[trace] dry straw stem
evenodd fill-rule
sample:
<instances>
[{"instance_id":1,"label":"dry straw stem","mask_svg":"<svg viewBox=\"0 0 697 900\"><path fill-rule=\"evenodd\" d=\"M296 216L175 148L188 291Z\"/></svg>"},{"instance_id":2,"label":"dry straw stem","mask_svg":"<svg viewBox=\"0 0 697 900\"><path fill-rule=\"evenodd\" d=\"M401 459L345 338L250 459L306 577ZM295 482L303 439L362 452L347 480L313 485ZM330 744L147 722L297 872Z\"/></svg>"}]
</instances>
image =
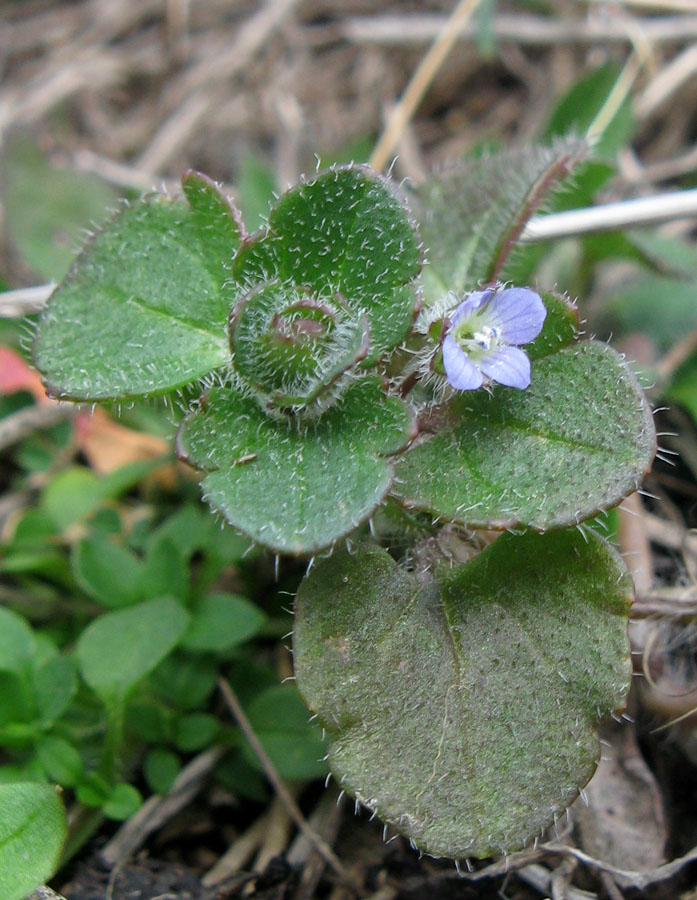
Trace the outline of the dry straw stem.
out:
<instances>
[{"instance_id":1,"label":"dry straw stem","mask_svg":"<svg viewBox=\"0 0 697 900\"><path fill-rule=\"evenodd\" d=\"M36 429L49 428L68 418L74 416L79 409L74 403L53 402L49 404L33 405L20 410L7 416L0 421L0 451L22 440L32 434Z\"/></svg>"},{"instance_id":2,"label":"dry straw stem","mask_svg":"<svg viewBox=\"0 0 697 900\"><path fill-rule=\"evenodd\" d=\"M308 824L296 802L278 774L272 762L254 731L232 688L227 681L221 678L218 683L225 702L247 740L255 753L276 793L289 815L303 835L308 839L314 848L343 883L360 896L363 892L330 847Z\"/></svg>"},{"instance_id":3,"label":"dry straw stem","mask_svg":"<svg viewBox=\"0 0 697 900\"><path fill-rule=\"evenodd\" d=\"M533 15L500 13L491 24L492 37L496 42L532 46L549 46L589 44L632 44L634 39L625 19L598 17L587 19L558 19ZM336 24L312 26L309 30L310 43L317 45L332 42L339 38L358 44L373 44L387 46L422 45L435 39L442 31L448 20L443 14L414 14L401 15L392 14L350 17ZM697 38L697 9L693 3L689 10L693 15L678 15L637 19L636 23L647 40L653 44L685 44ZM472 43L476 38L476 27L469 21L460 29L455 41Z\"/></svg>"},{"instance_id":4,"label":"dry straw stem","mask_svg":"<svg viewBox=\"0 0 697 900\"><path fill-rule=\"evenodd\" d=\"M268 825L269 815L265 813L256 819L250 827L240 835L212 868L205 875L202 880L203 887L214 887L239 872L247 864L263 841Z\"/></svg>"},{"instance_id":5,"label":"dry straw stem","mask_svg":"<svg viewBox=\"0 0 697 900\"><path fill-rule=\"evenodd\" d=\"M142 846L148 836L172 818L189 804L205 783L213 770L226 751L216 747L198 755L182 769L167 794L163 796L156 795L149 798L138 811L130 817L101 851L100 858L110 868L122 862Z\"/></svg>"},{"instance_id":6,"label":"dry straw stem","mask_svg":"<svg viewBox=\"0 0 697 900\"><path fill-rule=\"evenodd\" d=\"M684 218L697 217L697 188L684 191L662 194L649 197L632 199L588 208L535 217L528 223L520 239L525 242L534 242L557 238L568 237L654 224Z\"/></svg>"},{"instance_id":7,"label":"dry straw stem","mask_svg":"<svg viewBox=\"0 0 697 900\"><path fill-rule=\"evenodd\" d=\"M385 167L396 147L405 129L435 76L456 42L460 32L471 18L480 0L460 0L413 74L400 100L392 112L385 130L381 136L369 160L369 165L379 171Z\"/></svg>"},{"instance_id":8,"label":"dry straw stem","mask_svg":"<svg viewBox=\"0 0 697 900\"><path fill-rule=\"evenodd\" d=\"M55 892L50 888L44 885L35 889L25 900L66 900L66 898Z\"/></svg>"}]
</instances>

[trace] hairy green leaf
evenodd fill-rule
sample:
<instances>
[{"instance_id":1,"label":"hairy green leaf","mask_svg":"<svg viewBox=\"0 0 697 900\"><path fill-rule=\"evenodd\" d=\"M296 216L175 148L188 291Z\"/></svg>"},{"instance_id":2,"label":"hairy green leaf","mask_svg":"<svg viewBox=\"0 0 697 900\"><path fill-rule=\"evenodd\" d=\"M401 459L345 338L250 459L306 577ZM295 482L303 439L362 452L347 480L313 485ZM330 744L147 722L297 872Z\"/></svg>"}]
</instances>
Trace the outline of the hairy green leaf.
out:
<instances>
[{"instance_id":1,"label":"hairy green leaf","mask_svg":"<svg viewBox=\"0 0 697 900\"><path fill-rule=\"evenodd\" d=\"M419 244L406 209L388 181L366 167L356 165L327 171L291 189L279 199L269 214L268 228L243 246L234 263L234 277L249 291L262 282L275 279L299 286L308 285L317 297L330 299L337 293L352 311L366 315L370 329L370 352L364 364L371 364L401 343L412 326L416 310L416 297L411 283L422 265Z\"/></svg>"},{"instance_id":2,"label":"hairy green leaf","mask_svg":"<svg viewBox=\"0 0 697 900\"><path fill-rule=\"evenodd\" d=\"M506 528L523 525L542 530L578 523L615 504L636 489L655 455L656 441L653 420L645 398L631 370L613 350L598 342L582 342L547 356L533 365L531 386L523 391L496 386L490 395L484 391L460 393L444 406L431 411L421 424L423 439L398 464L394 491L406 506L425 510L440 517L478 527Z\"/></svg>"},{"instance_id":3,"label":"hairy green leaf","mask_svg":"<svg viewBox=\"0 0 697 900\"><path fill-rule=\"evenodd\" d=\"M320 417L301 428L289 421L283 422L268 418L253 400L226 386L214 387L204 399L200 408L184 420L178 436L178 451L184 458L207 473L202 483L207 501L222 512L231 524L260 543L278 552L310 554L340 539L370 517L393 483L393 465L384 455L400 451L410 440L412 421L406 405L399 399L386 397L379 379L368 376L354 383L339 402Z\"/></svg>"},{"instance_id":4,"label":"hairy green leaf","mask_svg":"<svg viewBox=\"0 0 697 900\"><path fill-rule=\"evenodd\" d=\"M215 266L211 259L213 252L224 253L219 244L231 242L225 258L230 260L238 245L228 221L224 240L219 235L211 249L203 250L204 227L219 228L220 211L214 208L214 199L189 185L188 190L197 205L193 212L184 201L150 195L123 209L83 250L65 280L57 287L40 319L34 350L35 361L51 394L60 398L101 400L163 393L187 384L226 363L229 356L224 332L231 302L224 289L225 265ZM208 213L211 222L206 226L200 220ZM211 210L204 209L205 201L210 200Z\"/></svg>"},{"instance_id":5,"label":"hairy green leaf","mask_svg":"<svg viewBox=\"0 0 697 900\"><path fill-rule=\"evenodd\" d=\"M593 773L600 752L596 726L601 718L622 706L631 674L626 628L632 581L616 551L592 533L586 537L574 529L545 535L502 536L470 563L415 578L379 547L364 547L354 554L338 554L318 565L302 585L297 598L294 656L298 687L329 736L329 764L342 786L432 856L481 857L520 849L539 835L574 798Z\"/></svg>"}]
</instances>

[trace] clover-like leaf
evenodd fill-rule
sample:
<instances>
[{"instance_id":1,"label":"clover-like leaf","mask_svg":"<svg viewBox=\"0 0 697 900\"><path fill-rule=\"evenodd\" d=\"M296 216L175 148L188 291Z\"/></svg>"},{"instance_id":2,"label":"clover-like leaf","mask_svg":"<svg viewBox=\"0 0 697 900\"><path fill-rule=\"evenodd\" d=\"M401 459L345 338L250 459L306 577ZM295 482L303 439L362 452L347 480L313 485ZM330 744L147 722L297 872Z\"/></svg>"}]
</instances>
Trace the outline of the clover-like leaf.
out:
<instances>
[{"instance_id":1,"label":"clover-like leaf","mask_svg":"<svg viewBox=\"0 0 697 900\"><path fill-rule=\"evenodd\" d=\"M52 396L73 399L111 399L163 393L182 386L227 363L229 356L225 332L227 317L234 300L226 273L239 244L238 220L214 184L191 172L183 184L190 203L154 194L127 206L89 242L54 293L40 319L34 350L35 361Z\"/></svg>"},{"instance_id":2,"label":"clover-like leaf","mask_svg":"<svg viewBox=\"0 0 697 900\"><path fill-rule=\"evenodd\" d=\"M538 360L533 366L531 386L524 392L498 386L490 394L482 391L460 394L447 404L428 413L421 425L424 439L406 454L398 465L395 492L406 506L425 510L440 517L478 527L506 528L521 525L541 530L578 523L617 503L636 489L655 456L656 440L653 420L645 398L631 370L613 350L599 342L581 342Z\"/></svg>"},{"instance_id":3,"label":"clover-like leaf","mask_svg":"<svg viewBox=\"0 0 697 900\"><path fill-rule=\"evenodd\" d=\"M428 251L428 262L423 271L424 298L427 305L436 302L450 290L459 295L479 284L496 280L527 220L536 212L552 189L572 171L586 149L581 141L568 140L549 146L525 147L467 160L442 171L436 171L415 188L410 197L423 241Z\"/></svg>"},{"instance_id":4,"label":"clover-like leaf","mask_svg":"<svg viewBox=\"0 0 697 900\"><path fill-rule=\"evenodd\" d=\"M204 397L201 407L186 418L176 440L179 454L206 473L203 483L204 494L211 505L222 512L229 522L254 540L278 552L311 554L344 536L370 517L391 487L394 474L393 463L384 456L400 451L413 435L411 415L402 400L386 397L380 379L368 376L354 383L340 400L321 417L300 427L296 421L278 421L265 415L254 400L226 385L215 387Z\"/></svg>"},{"instance_id":5,"label":"clover-like leaf","mask_svg":"<svg viewBox=\"0 0 697 900\"><path fill-rule=\"evenodd\" d=\"M353 554L338 554L319 564L301 586L297 599L294 638L295 669L299 689L329 737L329 763L341 786L432 856L481 857L518 850L538 836L573 799L592 774L599 756L598 721L622 706L631 674L626 628L632 581L618 554L599 537L572 529L545 535L503 535L470 563L416 579L379 547L365 547Z\"/></svg>"},{"instance_id":6,"label":"clover-like leaf","mask_svg":"<svg viewBox=\"0 0 697 900\"><path fill-rule=\"evenodd\" d=\"M403 202L386 180L368 168L356 165L331 169L292 188L280 198L270 212L268 227L242 246L233 266L234 277L246 291L253 290L259 283L274 280L301 288L307 285L315 296L326 298L339 294L350 310L366 315L370 331L370 349L364 365L369 365L401 343L412 327L418 302L412 283L421 266L421 254L414 228Z\"/></svg>"}]
</instances>

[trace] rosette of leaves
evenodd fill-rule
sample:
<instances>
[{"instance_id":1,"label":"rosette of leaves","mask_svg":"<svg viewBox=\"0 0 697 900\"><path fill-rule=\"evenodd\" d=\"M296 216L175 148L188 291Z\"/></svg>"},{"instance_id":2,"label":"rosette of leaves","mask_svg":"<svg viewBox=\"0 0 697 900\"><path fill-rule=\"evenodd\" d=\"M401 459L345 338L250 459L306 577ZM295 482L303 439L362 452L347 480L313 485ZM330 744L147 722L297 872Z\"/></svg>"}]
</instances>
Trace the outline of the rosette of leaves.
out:
<instances>
[{"instance_id":1,"label":"rosette of leaves","mask_svg":"<svg viewBox=\"0 0 697 900\"><path fill-rule=\"evenodd\" d=\"M244 234L240 216L221 188L205 176L190 171L183 179L184 198L150 195L126 207L91 239L51 298L39 322L33 355L51 395L70 400L119 400L170 393L204 378L212 386L181 426L176 445L181 456L204 472L204 495L234 526L275 551L310 554L349 533L373 513L393 484L394 470L390 457L407 446L414 434L412 413L400 398L388 395L382 381L369 371L391 354L409 334L419 307L414 281L421 267L421 248L407 209L390 182L361 165L331 169L288 190L270 209L267 226L252 236Z\"/></svg>"},{"instance_id":2,"label":"rosette of leaves","mask_svg":"<svg viewBox=\"0 0 697 900\"><path fill-rule=\"evenodd\" d=\"M352 312L340 294L325 298L315 296L309 287L302 288L276 280L258 285L242 298L231 314L229 331L235 371L252 387L262 406L270 411L317 414L338 395L341 386L347 384L346 374L367 355L370 344L370 334L366 316L361 312Z\"/></svg>"}]
</instances>

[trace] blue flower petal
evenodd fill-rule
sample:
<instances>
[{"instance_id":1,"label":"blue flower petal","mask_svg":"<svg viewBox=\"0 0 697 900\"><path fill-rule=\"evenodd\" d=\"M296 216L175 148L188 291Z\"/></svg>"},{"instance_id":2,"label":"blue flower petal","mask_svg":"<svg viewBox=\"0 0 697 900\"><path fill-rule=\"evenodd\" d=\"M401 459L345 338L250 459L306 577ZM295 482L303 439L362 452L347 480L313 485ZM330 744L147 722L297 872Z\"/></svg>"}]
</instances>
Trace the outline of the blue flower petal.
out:
<instances>
[{"instance_id":1,"label":"blue flower petal","mask_svg":"<svg viewBox=\"0 0 697 900\"><path fill-rule=\"evenodd\" d=\"M451 317L451 322L452 326L456 325L460 320L468 318L489 301L493 293L491 290L472 292L463 302L459 304Z\"/></svg>"},{"instance_id":2,"label":"blue flower petal","mask_svg":"<svg viewBox=\"0 0 697 900\"><path fill-rule=\"evenodd\" d=\"M486 311L488 323L499 330L499 337L502 343L520 345L530 342L540 333L546 316L546 309L538 294L528 288L509 288L502 291L492 299Z\"/></svg>"},{"instance_id":3,"label":"blue flower petal","mask_svg":"<svg viewBox=\"0 0 697 900\"><path fill-rule=\"evenodd\" d=\"M525 389L530 385L531 375L530 361L525 352L516 347L509 346L490 351L483 356L478 361L481 371L491 379L504 385L520 389Z\"/></svg>"},{"instance_id":4,"label":"blue flower petal","mask_svg":"<svg viewBox=\"0 0 697 900\"><path fill-rule=\"evenodd\" d=\"M442 349L444 366L448 382L453 387L459 390L473 390L479 388L483 382L482 373L450 335L447 335L444 340Z\"/></svg>"}]
</instances>

